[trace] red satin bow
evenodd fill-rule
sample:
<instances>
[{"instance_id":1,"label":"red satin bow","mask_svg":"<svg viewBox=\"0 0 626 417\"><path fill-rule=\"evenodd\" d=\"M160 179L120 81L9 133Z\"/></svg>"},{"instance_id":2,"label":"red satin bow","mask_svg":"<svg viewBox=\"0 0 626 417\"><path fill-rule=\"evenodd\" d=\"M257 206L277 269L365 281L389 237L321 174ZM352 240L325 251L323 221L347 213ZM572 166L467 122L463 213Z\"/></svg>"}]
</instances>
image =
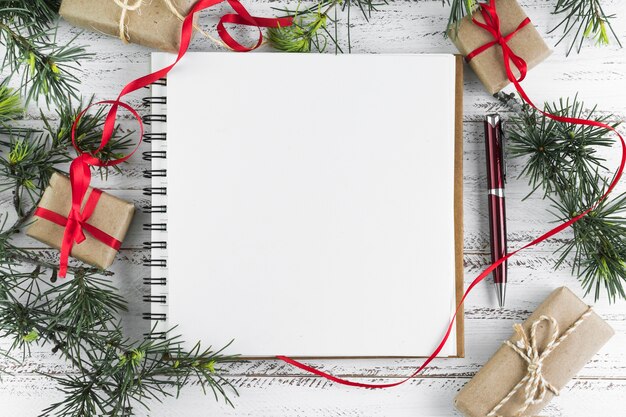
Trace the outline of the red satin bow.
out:
<instances>
[{"instance_id":1,"label":"red satin bow","mask_svg":"<svg viewBox=\"0 0 626 417\"><path fill-rule=\"evenodd\" d=\"M528 69L526 62L520 57L514 53L507 42L513 37L524 27L530 23L530 19L526 17L513 32L505 36L502 33L500 27L500 20L496 10L495 2L491 1L487 4L481 4L480 11L484 19L485 23L480 22L476 18L472 18L473 23L487 31L491 34L494 40L483 45L468 54L464 59L468 62L476 56L486 50L498 44L499 44L502 50L505 67L508 78L512 83L515 78L510 66L511 61L519 71L520 75L517 81L521 82L526 76Z\"/></svg>"},{"instance_id":2,"label":"red satin bow","mask_svg":"<svg viewBox=\"0 0 626 417\"><path fill-rule=\"evenodd\" d=\"M85 230L96 239L115 250L120 250L121 242L103 231L88 223L87 222L93 213L99 201L102 191L98 189L93 189L88 199L82 212L71 208L67 218L57 213L42 207L37 208L34 215L45 219L65 228L61 249L59 275L64 276L66 275L69 256L74 243L81 244L86 238L84 232Z\"/></svg>"},{"instance_id":3,"label":"red satin bow","mask_svg":"<svg viewBox=\"0 0 626 417\"><path fill-rule=\"evenodd\" d=\"M100 192L94 189L83 210L80 208L91 181L91 167L107 167L117 165L127 160L136 152L143 137L144 129L140 115L129 105L121 101L122 97L149 85L162 78L180 61L187 51L193 34L193 18L195 14L223 2L225 0L198 0L184 20L182 26L180 48L175 62L169 66L135 80L126 85L115 100L108 100L95 103L92 105L112 105L106 116L100 145L96 150L90 153L81 150L76 139L76 129L82 117L90 107L83 110L76 118L72 127L72 142L79 155L72 162L70 168L70 177L72 196L72 206L67 218L45 209L38 209L38 215L65 227L61 251L59 277L66 276L68 258L74 244L83 242L85 231L109 246L119 249L120 242L87 223L97 204ZM254 50L262 44L263 36L260 27L286 27L292 25L292 18L265 18L252 16L238 0L227 0L235 12L222 16L217 27L218 33L226 45L235 51L244 52ZM119 107L128 110L140 124L140 138L135 149L126 156L105 162L99 159L97 155L102 151L112 137ZM237 42L227 31L225 24L233 24L259 27L259 37L255 45L248 47Z\"/></svg>"},{"instance_id":4,"label":"red satin bow","mask_svg":"<svg viewBox=\"0 0 626 417\"><path fill-rule=\"evenodd\" d=\"M521 251L531 247L561 232L583 218L611 193L621 178L626 162L626 143L621 135L612 127L604 123L591 120L560 116L545 112L535 106L520 85L527 72L527 63L513 52L506 42L522 27L529 23L528 19L524 20L516 30L507 36L503 36L500 30L500 24L494 0L489 0L488 4L480 4L480 10L485 20L485 24L472 19L474 23L486 30L493 36L494 40L486 44L469 54L466 59L468 60L492 46L500 44L503 50L503 57L505 69L509 79L513 84L524 101L548 118L564 123L577 124L605 128L614 132L620 140L622 151L622 156L620 164L615 176L604 194L593 205L577 216L561 224L492 264L473 280L465 291L450 321L445 334L435 350L429 356L411 375L397 382L386 384L371 384L352 381L337 377L285 356L278 356L278 359L305 371L343 385L365 388L373 388L377 389L394 387L402 384L416 376L442 351L453 329L456 318L465 300L474 287L486 278L500 265ZM520 72L520 78L516 78L511 69L510 62L514 63Z\"/></svg>"}]
</instances>

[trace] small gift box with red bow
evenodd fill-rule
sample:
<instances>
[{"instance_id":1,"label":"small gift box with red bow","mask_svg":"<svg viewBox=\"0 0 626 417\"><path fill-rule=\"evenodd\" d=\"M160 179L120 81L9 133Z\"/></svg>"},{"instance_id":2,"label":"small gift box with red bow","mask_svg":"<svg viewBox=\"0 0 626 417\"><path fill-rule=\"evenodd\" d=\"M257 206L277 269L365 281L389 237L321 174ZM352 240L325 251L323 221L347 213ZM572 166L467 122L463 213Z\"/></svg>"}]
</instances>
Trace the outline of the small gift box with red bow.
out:
<instances>
[{"instance_id":1,"label":"small gift box with red bow","mask_svg":"<svg viewBox=\"0 0 626 417\"><path fill-rule=\"evenodd\" d=\"M550 55L551 51L546 44L520 6L515 0L490 0L485 3L481 3L475 13L471 16L467 16L456 25L449 27L448 35L490 94L494 94L512 82L521 81L527 72Z\"/></svg>"},{"instance_id":2,"label":"small gift box with red bow","mask_svg":"<svg viewBox=\"0 0 626 417\"><path fill-rule=\"evenodd\" d=\"M55 172L51 177L49 185L45 191L35 212L32 223L26 232L27 235L50 246L61 250L61 258L59 276L64 277L67 267L67 259L70 255L88 264L105 270L112 264L131 223L135 208L133 204L122 200L95 188L89 187L81 204L73 209L71 184L69 178Z\"/></svg>"},{"instance_id":3,"label":"small gift box with red bow","mask_svg":"<svg viewBox=\"0 0 626 417\"><path fill-rule=\"evenodd\" d=\"M456 408L466 417L501 417L534 416L542 410L593 356L614 334L613 329L597 314L566 287L561 287L552 292L548 297L525 322L514 326L515 333L500 348L476 375L464 386L455 399Z\"/></svg>"}]
</instances>

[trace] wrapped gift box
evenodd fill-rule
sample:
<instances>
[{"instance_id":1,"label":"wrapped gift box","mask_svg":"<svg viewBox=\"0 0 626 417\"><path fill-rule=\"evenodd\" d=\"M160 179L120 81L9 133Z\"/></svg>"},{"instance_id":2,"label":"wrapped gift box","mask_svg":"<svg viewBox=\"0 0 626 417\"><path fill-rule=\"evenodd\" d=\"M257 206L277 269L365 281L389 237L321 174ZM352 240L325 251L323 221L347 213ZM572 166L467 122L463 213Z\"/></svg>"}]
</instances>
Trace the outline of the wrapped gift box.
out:
<instances>
[{"instance_id":1,"label":"wrapped gift box","mask_svg":"<svg viewBox=\"0 0 626 417\"><path fill-rule=\"evenodd\" d=\"M537 371L544 380L558 391L564 387L585 365L602 346L613 336L614 332L612 328L566 287L561 287L553 292L522 325L517 325L518 330L495 354L474 377L464 386L455 399L455 405L466 417L509 416L535 416L549 403L555 394L550 388L544 385L544 397L540 398L541 391L534 391L533 399L539 400L523 409L526 398L525 391L528 383L532 384ZM526 361L514 347L532 358L527 345L532 344L534 338L540 361ZM533 323L536 328L536 335L532 337ZM500 403L501 407L494 413L494 410ZM509 395L518 387L514 395ZM554 339L551 348L552 335Z\"/></svg>"},{"instance_id":2,"label":"wrapped gift box","mask_svg":"<svg viewBox=\"0 0 626 417\"><path fill-rule=\"evenodd\" d=\"M133 204L103 192L92 215L87 219L87 223L122 242L127 232L133 216L135 208ZM83 231L86 238L82 243L74 243L70 255L88 264L105 270L113 263L117 250L94 238L88 231ZM50 183L42 197L38 206L65 217L69 215L71 207L71 187L69 177L56 173L51 176ZM65 227L42 217L34 216L32 222L26 232L27 235L53 248L60 249L65 231ZM94 188L90 187L85 196L83 204L87 201Z\"/></svg>"},{"instance_id":3,"label":"wrapped gift box","mask_svg":"<svg viewBox=\"0 0 626 417\"><path fill-rule=\"evenodd\" d=\"M137 10L128 10L124 23L126 41L170 52L177 52L179 48L182 22L170 8L165 0L143 1ZM120 21L122 17L122 8L112 0L62 0L59 14L67 21L78 26L97 31L114 36L120 37ZM197 0L169 0L177 12L182 16L186 16ZM131 6L139 0L128 0L127 4Z\"/></svg>"},{"instance_id":4,"label":"wrapped gift box","mask_svg":"<svg viewBox=\"0 0 626 417\"><path fill-rule=\"evenodd\" d=\"M490 94L495 94L510 83L505 71L502 48L497 44L470 59L469 64ZM494 40L493 36L487 31L474 23L472 17L484 24L485 20L478 9L472 16L466 16L456 25L451 26L448 31L449 37L463 56L466 56L480 47ZM549 56L551 51L531 22L520 29L508 42L512 51L526 62L530 70ZM500 23L501 33L505 36L516 30L522 21L527 17L524 11L515 0L495 0L495 4ZM520 73L513 67L514 74L518 77Z\"/></svg>"}]
</instances>

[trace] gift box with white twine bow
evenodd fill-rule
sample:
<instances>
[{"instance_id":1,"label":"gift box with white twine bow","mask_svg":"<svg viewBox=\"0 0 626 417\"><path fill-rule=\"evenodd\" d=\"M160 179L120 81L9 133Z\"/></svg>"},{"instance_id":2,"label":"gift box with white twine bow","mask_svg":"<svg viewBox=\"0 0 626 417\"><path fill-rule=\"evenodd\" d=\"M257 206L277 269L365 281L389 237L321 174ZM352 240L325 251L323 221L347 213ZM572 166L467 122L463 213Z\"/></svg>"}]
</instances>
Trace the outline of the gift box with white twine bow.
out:
<instances>
[{"instance_id":1,"label":"gift box with white twine bow","mask_svg":"<svg viewBox=\"0 0 626 417\"><path fill-rule=\"evenodd\" d=\"M554 291L523 324L515 324L513 336L503 344L495 354L474 377L464 386L455 399L455 406L467 417L503 417L534 416L544 408L586 364L593 356L614 334L613 329L588 306L566 287L561 287Z\"/></svg>"},{"instance_id":2,"label":"gift box with white twine bow","mask_svg":"<svg viewBox=\"0 0 626 417\"><path fill-rule=\"evenodd\" d=\"M125 43L130 42L170 52L177 52L180 44L182 21L197 0L63 0L59 12L62 17L72 24L118 37Z\"/></svg>"}]
</instances>

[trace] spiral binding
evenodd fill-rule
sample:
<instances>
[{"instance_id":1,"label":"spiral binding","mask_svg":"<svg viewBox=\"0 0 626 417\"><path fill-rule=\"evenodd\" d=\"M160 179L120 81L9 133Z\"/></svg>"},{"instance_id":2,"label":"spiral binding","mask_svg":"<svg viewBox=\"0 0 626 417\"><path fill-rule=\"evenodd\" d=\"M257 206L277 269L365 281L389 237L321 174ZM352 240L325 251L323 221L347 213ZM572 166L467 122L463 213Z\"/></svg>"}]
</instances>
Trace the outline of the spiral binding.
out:
<instances>
[{"instance_id":1,"label":"spiral binding","mask_svg":"<svg viewBox=\"0 0 626 417\"><path fill-rule=\"evenodd\" d=\"M153 249L166 249L167 247L167 242L163 241L151 241L147 242L143 242L143 248L148 250Z\"/></svg>"},{"instance_id":2,"label":"spiral binding","mask_svg":"<svg viewBox=\"0 0 626 417\"><path fill-rule=\"evenodd\" d=\"M167 156L166 151L146 151L142 153L142 159L147 161L151 161L154 159L166 159Z\"/></svg>"},{"instance_id":3,"label":"spiral binding","mask_svg":"<svg viewBox=\"0 0 626 417\"><path fill-rule=\"evenodd\" d=\"M149 303L157 303L164 304L167 302L166 297L165 295L145 295L147 296L143 296L143 301Z\"/></svg>"},{"instance_id":4,"label":"spiral binding","mask_svg":"<svg viewBox=\"0 0 626 417\"><path fill-rule=\"evenodd\" d=\"M149 114L142 117L143 124L150 125L154 122L160 122L164 123L168 120L167 119L166 115L160 114Z\"/></svg>"},{"instance_id":5,"label":"spiral binding","mask_svg":"<svg viewBox=\"0 0 626 417\"><path fill-rule=\"evenodd\" d=\"M152 85L167 87L167 78L162 78L154 82L150 85L143 87L149 89L150 89Z\"/></svg>"},{"instance_id":6,"label":"spiral binding","mask_svg":"<svg viewBox=\"0 0 626 417\"><path fill-rule=\"evenodd\" d=\"M147 258L143 260L143 265L149 267L167 267L167 260L163 259L157 259Z\"/></svg>"},{"instance_id":7,"label":"spiral binding","mask_svg":"<svg viewBox=\"0 0 626 417\"><path fill-rule=\"evenodd\" d=\"M151 143L154 141L165 141L168 135L164 132L150 132L152 133L148 133L144 134L144 141L147 143Z\"/></svg>"},{"instance_id":8,"label":"spiral binding","mask_svg":"<svg viewBox=\"0 0 626 417\"><path fill-rule=\"evenodd\" d=\"M154 232L167 232L167 223L159 221L159 214L167 213L167 207L164 202L152 201L153 196L167 196L167 187L161 186L161 180L167 178L167 169L154 166L143 171L143 177L152 180L152 186L143 189L143 195L150 197L150 202L142 207L142 212L150 216L151 221L143 224L143 230L150 231L154 237ZM167 295L159 293L158 288L167 286L167 280L165 276L154 275L159 273L157 268L167 268L167 260L159 256L162 250L167 249L167 243L164 239L143 242L143 248L152 254L143 260L143 265L151 269L151 276L143 278L143 284L150 288L150 295L143 296L143 301L147 303L161 305L167 304ZM166 95L152 95L142 99L143 106L152 106L153 113L142 117L143 122L148 125L155 123L166 123L167 119L166 114L160 114L159 108L167 103ZM147 339L155 340L166 339L166 333L155 323L167 321L166 309L152 308L142 314L142 319L153 322L152 331L144 335ZM167 134L163 132L151 132L144 135L144 140L152 145L152 149L164 149L163 145L167 139ZM151 162L165 159L167 155L164 150L150 150L142 153L142 159ZM167 87L167 79L160 79L152 85ZM167 292L164 287L163 292Z\"/></svg>"},{"instance_id":9,"label":"spiral binding","mask_svg":"<svg viewBox=\"0 0 626 417\"><path fill-rule=\"evenodd\" d=\"M166 104L166 97L164 96L151 96L149 97L144 97L142 100L144 106L148 106L154 104Z\"/></svg>"},{"instance_id":10,"label":"spiral binding","mask_svg":"<svg viewBox=\"0 0 626 417\"><path fill-rule=\"evenodd\" d=\"M165 223L144 223L143 226L143 230L146 231L167 231L167 224Z\"/></svg>"},{"instance_id":11,"label":"spiral binding","mask_svg":"<svg viewBox=\"0 0 626 417\"><path fill-rule=\"evenodd\" d=\"M155 205L157 206L150 205L146 205L142 207L143 212L148 214L155 213L166 213L167 211L167 206L163 205Z\"/></svg>"},{"instance_id":12,"label":"spiral binding","mask_svg":"<svg viewBox=\"0 0 626 417\"><path fill-rule=\"evenodd\" d=\"M167 175L167 170L165 169L158 169L154 170L144 170L143 173L143 177L145 178L162 177L166 177Z\"/></svg>"},{"instance_id":13,"label":"spiral binding","mask_svg":"<svg viewBox=\"0 0 626 417\"><path fill-rule=\"evenodd\" d=\"M167 282L166 278L144 278L143 280L143 284L146 285L157 285L164 286L168 283Z\"/></svg>"},{"instance_id":14,"label":"spiral binding","mask_svg":"<svg viewBox=\"0 0 626 417\"><path fill-rule=\"evenodd\" d=\"M142 318L146 320L157 321L164 321L167 319L166 314L162 313L142 313Z\"/></svg>"},{"instance_id":15,"label":"spiral binding","mask_svg":"<svg viewBox=\"0 0 626 417\"><path fill-rule=\"evenodd\" d=\"M166 195L167 191L166 187L149 187L143 189L143 195L149 196L156 195Z\"/></svg>"}]
</instances>

